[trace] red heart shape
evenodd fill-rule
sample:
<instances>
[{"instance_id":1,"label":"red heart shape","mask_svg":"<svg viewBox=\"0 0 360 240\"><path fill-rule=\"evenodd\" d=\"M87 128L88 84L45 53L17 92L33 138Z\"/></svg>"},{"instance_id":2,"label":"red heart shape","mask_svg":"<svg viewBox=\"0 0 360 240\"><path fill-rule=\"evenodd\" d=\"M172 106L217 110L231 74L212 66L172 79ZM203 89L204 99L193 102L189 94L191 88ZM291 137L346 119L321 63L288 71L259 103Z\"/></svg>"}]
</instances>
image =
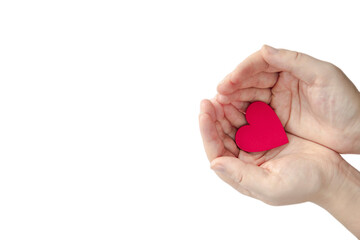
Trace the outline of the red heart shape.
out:
<instances>
[{"instance_id":1,"label":"red heart shape","mask_svg":"<svg viewBox=\"0 0 360 240\"><path fill-rule=\"evenodd\" d=\"M249 125L241 126L236 133L235 140L238 147L243 150L249 152L257 152L269 150L276 147L283 145L289 142L287 136L283 127L279 119L274 111L270 106L265 103L261 102L254 102L246 109L246 118Z\"/></svg>"}]
</instances>

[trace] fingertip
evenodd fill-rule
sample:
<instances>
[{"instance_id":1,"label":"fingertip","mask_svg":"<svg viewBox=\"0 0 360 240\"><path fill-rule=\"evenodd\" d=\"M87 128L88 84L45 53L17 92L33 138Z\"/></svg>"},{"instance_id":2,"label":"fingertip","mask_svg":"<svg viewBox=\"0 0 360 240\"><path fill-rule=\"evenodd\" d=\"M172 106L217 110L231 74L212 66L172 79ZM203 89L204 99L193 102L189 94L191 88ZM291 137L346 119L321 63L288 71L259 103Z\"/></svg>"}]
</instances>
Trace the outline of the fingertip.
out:
<instances>
[{"instance_id":1,"label":"fingertip","mask_svg":"<svg viewBox=\"0 0 360 240\"><path fill-rule=\"evenodd\" d=\"M221 94L222 92L223 94L223 90L222 83L221 81L217 86L217 89L216 87L217 92Z\"/></svg>"},{"instance_id":2,"label":"fingertip","mask_svg":"<svg viewBox=\"0 0 360 240\"><path fill-rule=\"evenodd\" d=\"M267 51L268 44L267 46L267 44L263 44L260 50L260 51L264 52Z\"/></svg>"},{"instance_id":3,"label":"fingertip","mask_svg":"<svg viewBox=\"0 0 360 240\"><path fill-rule=\"evenodd\" d=\"M212 161L211 160L210 167L211 169L219 173L223 173L225 172L225 168L223 164L221 163L216 159Z\"/></svg>"},{"instance_id":4,"label":"fingertip","mask_svg":"<svg viewBox=\"0 0 360 240\"><path fill-rule=\"evenodd\" d=\"M218 134L216 128L216 124L207 113L203 113L199 115L199 122L200 132L202 137L205 142L209 142L214 140L218 138Z\"/></svg>"},{"instance_id":5,"label":"fingertip","mask_svg":"<svg viewBox=\"0 0 360 240\"><path fill-rule=\"evenodd\" d=\"M204 113L204 111L206 107L207 103L209 100L207 99L202 99L200 102L200 113Z\"/></svg>"},{"instance_id":6,"label":"fingertip","mask_svg":"<svg viewBox=\"0 0 360 240\"><path fill-rule=\"evenodd\" d=\"M228 104L230 103L229 98L229 97L224 95L218 94L216 98L217 101L222 104Z\"/></svg>"},{"instance_id":7,"label":"fingertip","mask_svg":"<svg viewBox=\"0 0 360 240\"><path fill-rule=\"evenodd\" d=\"M210 115L206 113L203 113L199 114L199 123L200 131L203 136L208 136L210 131L210 134L213 131L215 123L212 119ZM213 137L212 135L211 140ZM209 137L206 138L210 139Z\"/></svg>"},{"instance_id":8,"label":"fingertip","mask_svg":"<svg viewBox=\"0 0 360 240\"><path fill-rule=\"evenodd\" d=\"M264 44L261 49L261 51L265 53L270 55L272 54L276 54L279 50L275 48L268 45Z\"/></svg>"},{"instance_id":9,"label":"fingertip","mask_svg":"<svg viewBox=\"0 0 360 240\"><path fill-rule=\"evenodd\" d=\"M200 103L200 115L202 114L206 114L211 117L211 118L214 122L216 119L216 117L214 107L211 101L207 99L202 99Z\"/></svg>"},{"instance_id":10,"label":"fingertip","mask_svg":"<svg viewBox=\"0 0 360 240\"><path fill-rule=\"evenodd\" d=\"M230 73L218 84L217 89L218 93L223 94L228 94L232 92L233 92L234 84L231 80L232 73Z\"/></svg>"},{"instance_id":11,"label":"fingertip","mask_svg":"<svg viewBox=\"0 0 360 240\"><path fill-rule=\"evenodd\" d=\"M221 94L225 94L229 92L229 90L226 86L226 82L224 80L220 82L217 87L217 92Z\"/></svg>"}]
</instances>

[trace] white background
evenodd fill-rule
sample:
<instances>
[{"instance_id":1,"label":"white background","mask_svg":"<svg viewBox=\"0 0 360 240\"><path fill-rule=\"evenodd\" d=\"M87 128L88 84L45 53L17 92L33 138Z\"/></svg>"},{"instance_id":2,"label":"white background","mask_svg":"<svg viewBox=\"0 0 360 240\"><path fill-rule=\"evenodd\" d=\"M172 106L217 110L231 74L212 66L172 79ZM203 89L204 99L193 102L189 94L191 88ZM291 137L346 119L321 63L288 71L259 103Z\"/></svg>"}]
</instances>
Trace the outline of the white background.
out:
<instances>
[{"instance_id":1,"label":"white background","mask_svg":"<svg viewBox=\"0 0 360 240\"><path fill-rule=\"evenodd\" d=\"M242 60L265 44L304 52L337 65L360 87L359 60L360 46L358 1L90 1L14 1L0 1L0 239L253 239L355 239L346 229L324 210L310 203L281 207L273 207L241 195L225 184L211 171L203 149L198 127L199 101L214 96L217 83ZM345 156L355 167L360 168L360 156Z\"/></svg>"}]
</instances>

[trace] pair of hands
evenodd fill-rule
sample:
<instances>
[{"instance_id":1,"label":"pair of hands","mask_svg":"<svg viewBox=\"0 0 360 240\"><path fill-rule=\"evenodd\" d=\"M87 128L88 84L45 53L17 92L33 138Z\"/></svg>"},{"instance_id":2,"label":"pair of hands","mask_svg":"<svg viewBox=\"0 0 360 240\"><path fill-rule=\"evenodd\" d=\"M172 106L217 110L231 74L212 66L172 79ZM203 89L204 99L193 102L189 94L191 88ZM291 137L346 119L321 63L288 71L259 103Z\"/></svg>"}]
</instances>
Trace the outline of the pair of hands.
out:
<instances>
[{"instance_id":1,"label":"pair of hands","mask_svg":"<svg viewBox=\"0 0 360 240\"><path fill-rule=\"evenodd\" d=\"M311 201L325 208L337 218L356 235L360 234L360 212L351 217L345 215L345 211L339 212L336 206L353 201L360 205L360 173L346 162L338 153L360 153L360 93L340 69L329 63L321 61L301 53L264 46L262 49L250 56L237 66L218 86L218 94L213 100L202 100L199 120L201 133L206 153L217 175L241 193L258 199L272 205L283 205ZM236 130L246 123L244 113L248 105L255 100L268 103L274 109L286 131L290 143L265 152L249 153L238 149L234 141Z\"/></svg>"}]
</instances>

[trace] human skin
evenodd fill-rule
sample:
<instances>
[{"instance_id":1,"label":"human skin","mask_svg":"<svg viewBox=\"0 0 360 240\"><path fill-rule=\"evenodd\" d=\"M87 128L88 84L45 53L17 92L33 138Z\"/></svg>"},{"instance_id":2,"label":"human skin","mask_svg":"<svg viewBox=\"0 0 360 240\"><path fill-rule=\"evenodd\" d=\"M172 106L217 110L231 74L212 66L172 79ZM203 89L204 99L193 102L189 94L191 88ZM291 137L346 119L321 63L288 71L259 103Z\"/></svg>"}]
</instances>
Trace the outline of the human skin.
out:
<instances>
[{"instance_id":1,"label":"human skin","mask_svg":"<svg viewBox=\"0 0 360 240\"><path fill-rule=\"evenodd\" d=\"M273 108L283 124L286 131L292 134L315 142L330 148L339 153L360 153L360 94L354 85L342 71L332 64L316 59L305 54L281 49L275 49L268 46L264 47L247 58L236 67L234 71L227 75L217 88L219 94L216 99L223 104L231 104L244 111L249 103L257 100L268 103Z\"/></svg>"},{"instance_id":2,"label":"human skin","mask_svg":"<svg viewBox=\"0 0 360 240\"><path fill-rule=\"evenodd\" d=\"M221 179L243 194L255 198L272 205L286 205L310 201L326 209L356 236L360 238L360 173L350 165L337 153L323 146L288 133L289 143L269 151L254 153L248 153L238 149L234 141L236 129L246 123L244 115L239 109L230 104L221 104L215 99L202 101L199 119L200 130L207 156L211 163L211 167Z\"/></svg>"}]
</instances>

